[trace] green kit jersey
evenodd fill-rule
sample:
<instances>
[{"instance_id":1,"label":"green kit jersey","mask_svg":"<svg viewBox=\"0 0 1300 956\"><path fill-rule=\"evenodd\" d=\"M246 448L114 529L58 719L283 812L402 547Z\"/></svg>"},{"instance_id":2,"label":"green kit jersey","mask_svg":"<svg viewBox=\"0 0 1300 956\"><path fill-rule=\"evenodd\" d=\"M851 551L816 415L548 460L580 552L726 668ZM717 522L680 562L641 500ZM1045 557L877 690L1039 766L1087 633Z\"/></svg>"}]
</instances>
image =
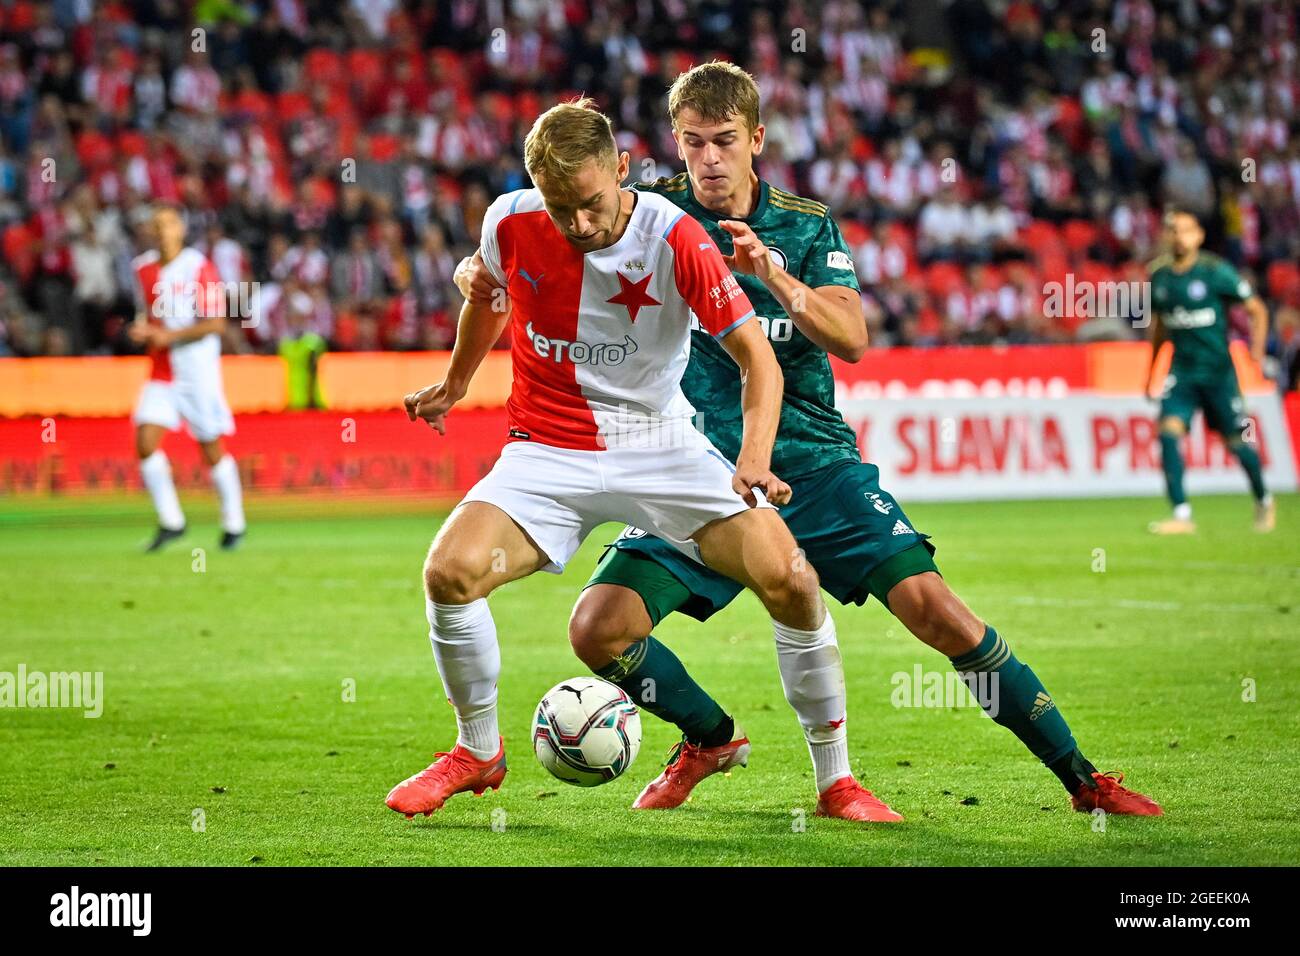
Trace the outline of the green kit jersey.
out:
<instances>
[{"instance_id":1,"label":"green kit jersey","mask_svg":"<svg viewBox=\"0 0 1300 956\"><path fill-rule=\"evenodd\" d=\"M1228 344L1228 302L1241 302L1253 297L1253 290L1232 265L1215 255L1201 252L1189 269L1181 273L1173 271L1171 257L1161 257L1150 265L1152 308L1159 317L1174 348L1172 370L1180 380L1217 381L1233 370Z\"/></svg>"},{"instance_id":2,"label":"green kit jersey","mask_svg":"<svg viewBox=\"0 0 1300 956\"><path fill-rule=\"evenodd\" d=\"M779 302L755 276L736 275L772 345L784 375L783 407L772 459L772 470L783 479L808 474L842 460L860 460L856 437L835 408L834 382L827 354L798 330ZM750 216L744 219L782 267L810 287L837 285L859 291L851 253L825 205L789 194L760 180L758 201ZM692 352L681 385L697 412L696 424L725 456L734 462L740 451L743 426L739 376L736 364L712 336L697 327L692 332ZM732 237L717 224L721 218L696 202L686 173L635 187L663 195L699 221L724 255L732 253Z\"/></svg>"}]
</instances>

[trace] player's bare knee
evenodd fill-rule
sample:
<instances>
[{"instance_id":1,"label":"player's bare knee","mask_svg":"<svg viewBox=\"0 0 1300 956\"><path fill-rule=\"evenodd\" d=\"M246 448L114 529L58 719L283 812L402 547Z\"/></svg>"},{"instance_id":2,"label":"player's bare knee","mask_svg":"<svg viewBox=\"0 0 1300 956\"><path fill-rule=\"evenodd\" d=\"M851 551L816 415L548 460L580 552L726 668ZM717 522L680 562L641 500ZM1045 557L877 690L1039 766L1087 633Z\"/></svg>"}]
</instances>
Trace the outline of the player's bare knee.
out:
<instances>
[{"instance_id":1,"label":"player's bare knee","mask_svg":"<svg viewBox=\"0 0 1300 956\"><path fill-rule=\"evenodd\" d=\"M424 580L426 596L435 603L453 605L467 604L487 595L489 589L482 575L475 574L473 568L464 559L433 549L426 559L424 567Z\"/></svg>"},{"instance_id":2,"label":"player's bare knee","mask_svg":"<svg viewBox=\"0 0 1300 956\"><path fill-rule=\"evenodd\" d=\"M756 593L771 616L783 624L805 630L815 630L820 624L824 613L818 578L810 567L802 571L794 571L771 582L761 584Z\"/></svg>"},{"instance_id":3,"label":"player's bare knee","mask_svg":"<svg viewBox=\"0 0 1300 956\"><path fill-rule=\"evenodd\" d=\"M585 592L571 612L568 630L570 643L575 655L594 670L603 667L635 641L645 637L647 633L638 633L634 621L617 607L587 598L589 592Z\"/></svg>"}]
</instances>

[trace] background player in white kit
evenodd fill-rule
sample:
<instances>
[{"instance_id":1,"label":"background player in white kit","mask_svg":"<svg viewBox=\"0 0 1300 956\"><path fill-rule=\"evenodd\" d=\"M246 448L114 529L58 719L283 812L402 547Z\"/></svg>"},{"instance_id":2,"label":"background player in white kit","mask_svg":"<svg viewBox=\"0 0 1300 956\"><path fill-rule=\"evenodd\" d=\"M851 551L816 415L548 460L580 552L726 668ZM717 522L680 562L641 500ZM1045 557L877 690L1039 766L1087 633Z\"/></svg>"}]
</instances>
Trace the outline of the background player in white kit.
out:
<instances>
[{"instance_id":1,"label":"background player in white kit","mask_svg":"<svg viewBox=\"0 0 1300 956\"><path fill-rule=\"evenodd\" d=\"M226 452L221 437L235 432L233 418L223 392L220 363L221 341L227 314L226 290L212 264L197 250L184 244L186 226L178 209L162 205L152 218L158 246L133 260L140 311L129 331L132 340L146 347L151 360L150 377L141 391L133 417L142 478L158 514L159 528L147 551L156 551L185 532L185 519L177 496L169 460L160 447L165 432L179 430L182 420L198 443L220 500L223 549L235 548L246 529L240 480L236 460Z\"/></svg>"},{"instance_id":2,"label":"background player in white kit","mask_svg":"<svg viewBox=\"0 0 1300 956\"><path fill-rule=\"evenodd\" d=\"M454 793L499 787L507 768L495 710L501 657L486 596L499 586L541 570L559 572L594 526L613 519L652 529L688 555L754 590L772 617L777 635L815 656L839 659L832 621L820 596L818 579L773 508L789 499L789 488L769 471L770 454L778 422L783 382L779 365L746 297L701 225L660 196L621 189L630 156L617 152L609 121L585 102L556 106L538 118L525 142L525 164L537 188L500 196L485 216L479 253L508 294L496 306L470 300L463 306L452 360L445 381L405 397L406 413L443 433L446 413L465 393L470 379L511 316L514 377L508 409L510 439L493 470L471 490L437 534L425 564L426 610L435 659L458 724L456 747L388 793L387 806L408 816L435 811ZM744 436L734 468L690 422L694 411L679 388L689 352L691 311L736 361L743 379ZM841 670L811 667L792 704L816 724L844 688Z\"/></svg>"}]
</instances>

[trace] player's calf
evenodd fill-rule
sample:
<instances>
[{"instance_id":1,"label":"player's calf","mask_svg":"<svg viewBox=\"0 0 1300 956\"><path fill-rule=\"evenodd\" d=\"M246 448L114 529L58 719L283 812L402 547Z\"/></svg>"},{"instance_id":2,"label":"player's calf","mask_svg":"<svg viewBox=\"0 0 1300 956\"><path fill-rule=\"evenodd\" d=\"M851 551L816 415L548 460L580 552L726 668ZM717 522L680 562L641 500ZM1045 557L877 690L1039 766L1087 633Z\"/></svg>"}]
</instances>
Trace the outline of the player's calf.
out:
<instances>
[{"instance_id":1,"label":"player's calf","mask_svg":"<svg viewBox=\"0 0 1300 956\"><path fill-rule=\"evenodd\" d=\"M985 625L948 586L940 575L934 572L924 572L907 578L895 585L888 593L889 608L911 633L924 643L950 658L972 651L978 646L985 633Z\"/></svg>"},{"instance_id":2,"label":"player's calf","mask_svg":"<svg viewBox=\"0 0 1300 956\"><path fill-rule=\"evenodd\" d=\"M530 574L548 561L513 520L497 507L481 502L468 502L457 509L438 532L423 567L430 641L446 695L456 713L457 744L434 764L395 787L389 794L387 805L409 816L438 809L450 795L468 790L479 793L486 787L498 787L505 774L504 745L499 734L497 712L497 683L500 671L500 655L495 625L485 597L498 585Z\"/></svg>"},{"instance_id":3,"label":"player's calf","mask_svg":"<svg viewBox=\"0 0 1300 956\"><path fill-rule=\"evenodd\" d=\"M710 773L726 767L708 761L718 747L733 751L732 743L740 738L748 754L748 744L730 716L693 680L675 654L651 635L652 622L640 595L627 586L599 583L584 589L570 617L569 639L577 655L596 675L619 686L638 706L682 730L685 756L689 765L712 766ZM672 807L685 800L691 788L708 773L675 773L673 792L681 797Z\"/></svg>"}]
</instances>

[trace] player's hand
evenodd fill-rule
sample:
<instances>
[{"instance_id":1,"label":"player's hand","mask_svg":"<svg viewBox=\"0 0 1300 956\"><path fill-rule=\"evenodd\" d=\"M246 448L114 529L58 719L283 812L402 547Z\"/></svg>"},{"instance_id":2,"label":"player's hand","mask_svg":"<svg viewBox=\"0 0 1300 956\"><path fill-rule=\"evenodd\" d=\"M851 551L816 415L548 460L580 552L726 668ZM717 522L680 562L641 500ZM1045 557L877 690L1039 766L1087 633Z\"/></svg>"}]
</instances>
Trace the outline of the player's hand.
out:
<instances>
[{"instance_id":1,"label":"player's hand","mask_svg":"<svg viewBox=\"0 0 1300 956\"><path fill-rule=\"evenodd\" d=\"M778 506L788 503L792 495L790 486L772 473L770 469L738 465L732 479L732 487L743 499L750 508L757 507L758 502L753 489L757 488L762 491L768 503Z\"/></svg>"},{"instance_id":2,"label":"player's hand","mask_svg":"<svg viewBox=\"0 0 1300 956\"><path fill-rule=\"evenodd\" d=\"M445 435L445 416L461 396L455 393L448 387L445 381L404 396L404 407L409 420L413 422L423 420L441 435Z\"/></svg>"},{"instance_id":3,"label":"player's hand","mask_svg":"<svg viewBox=\"0 0 1300 956\"><path fill-rule=\"evenodd\" d=\"M464 298L471 303L482 305L491 305L502 287L496 281L486 267L479 252L475 251L474 255L462 259L454 272L453 280Z\"/></svg>"},{"instance_id":4,"label":"player's hand","mask_svg":"<svg viewBox=\"0 0 1300 956\"><path fill-rule=\"evenodd\" d=\"M165 348L171 346L171 334L165 327L141 323L134 323L129 326L127 331L128 337L133 343L152 349Z\"/></svg>"},{"instance_id":5,"label":"player's hand","mask_svg":"<svg viewBox=\"0 0 1300 956\"><path fill-rule=\"evenodd\" d=\"M770 279L774 273L775 267L766 247L748 224L734 220L723 220L718 225L733 236L733 253L722 257L732 271L745 275L753 275L763 281Z\"/></svg>"}]
</instances>

